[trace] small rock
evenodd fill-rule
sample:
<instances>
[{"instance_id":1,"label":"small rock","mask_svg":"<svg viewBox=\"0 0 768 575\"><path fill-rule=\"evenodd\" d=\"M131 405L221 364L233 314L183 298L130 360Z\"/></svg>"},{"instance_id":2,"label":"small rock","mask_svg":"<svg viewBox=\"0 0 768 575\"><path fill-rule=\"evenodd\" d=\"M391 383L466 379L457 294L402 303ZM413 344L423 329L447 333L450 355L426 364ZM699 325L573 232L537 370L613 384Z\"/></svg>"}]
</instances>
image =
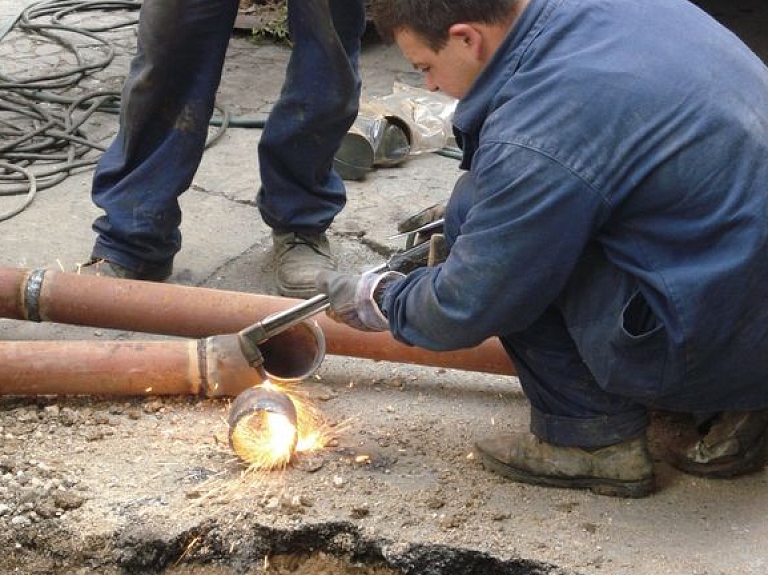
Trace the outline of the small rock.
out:
<instances>
[{"instance_id":1,"label":"small rock","mask_svg":"<svg viewBox=\"0 0 768 575\"><path fill-rule=\"evenodd\" d=\"M281 508L287 511L295 513L303 513L305 505L304 505L302 496L297 494L291 496L287 496L283 497L280 503L281 504Z\"/></svg>"},{"instance_id":2,"label":"small rock","mask_svg":"<svg viewBox=\"0 0 768 575\"><path fill-rule=\"evenodd\" d=\"M95 412L93 415L93 421L98 424L108 424L110 421L108 414L104 412Z\"/></svg>"},{"instance_id":3,"label":"small rock","mask_svg":"<svg viewBox=\"0 0 768 575\"><path fill-rule=\"evenodd\" d=\"M321 469L324 465L325 461L323 456L318 453L307 453L298 455L294 460L292 464L294 468L309 473L313 473Z\"/></svg>"},{"instance_id":4,"label":"small rock","mask_svg":"<svg viewBox=\"0 0 768 575\"><path fill-rule=\"evenodd\" d=\"M150 401L146 402L143 406L143 411L148 414L154 414L158 412L163 408L163 404L161 400L157 399Z\"/></svg>"},{"instance_id":5,"label":"small rock","mask_svg":"<svg viewBox=\"0 0 768 575\"><path fill-rule=\"evenodd\" d=\"M24 515L19 515L12 518L10 522L12 526L19 527L23 527L31 525L32 522L30 518Z\"/></svg>"},{"instance_id":6,"label":"small rock","mask_svg":"<svg viewBox=\"0 0 768 575\"><path fill-rule=\"evenodd\" d=\"M593 523L589 522L585 522L581 524L581 526L584 531L588 533L593 534L597 532L597 525Z\"/></svg>"},{"instance_id":7,"label":"small rock","mask_svg":"<svg viewBox=\"0 0 768 575\"><path fill-rule=\"evenodd\" d=\"M445 506L445 500L439 497L431 496L425 500L425 505L428 509L435 510L440 509Z\"/></svg>"},{"instance_id":8,"label":"small rock","mask_svg":"<svg viewBox=\"0 0 768 575\"><path fill-rule=\"evenodd\" d=\"M465 522L464 518L459 515L441 515L439 519L439 523L441 528L446 529L456 529L462 526Z\"/></svg>"},{"instance_id":9,"label":"small rock","mask_svg":"<svg viewBox=\"0 0 768 575\"><path fill-rule=\"evenodd\" d=\"M61 424L67 426L71 426L77 423L78 419L78 414L71 408L66 407L61 409L59 419Z\"/></svg>"},{"instance_id":10,"label":"small rock","mask_svg":"<svg viewBox=\"0 0 768 575\"><path fill-rule=\"evenodd\" d=\"M36 514L42 518L47 519L54 517L58 512L56 508L52 503L48 501L44 501L36 506L34 510Z\"/></svg>"},{"instance_id":11,"label":"small rock","mask_svg":"<svg viewBox=\"0 0 768 575\"><path fill-rule=\"evenodd\" d=\"M60 411L61 411L59 406L55 404L44 407L44 412L47 417L53 419L58 419L60 415Z\"/></svg>"},{"instance_id":12,"label":"small rock","mask_svg":"<svg viewBox=\"0 0 768 575\"><path fill-rule=\"evenodd\" d=\"M330 387L323 385L318 384L311 387L308 392L310 397L315 400L320 401L329 401L337 397L338 393Z\"/></svg>"},{"instance_id":13,"label":"small rock","mask_svg":"<svg viewBox=\"0 0 768 575\"><path fill-rule=\"evenodd\" d=\"M89 428L84 430L82 434L84 438L88 441L92 442L94 441L98 441L104 438L104 431L100 429L96 428Z\"/></svg>"},{"instance_id":14,"label":"small rock","mask_svg":"<svg viewBox=\"0 0 768 575\"><path fill-rule=\"evenodd\" d=\"M340 488L346 485L347 484L347 480L341 476L337 475L334 475L332 482L334 487Z\"/></svg>"},{"instance_id":15,"label":"small rock","mask_svg":"<svg viewBox=\"0 0 768 575\"><path fill-rule=\"evenodd\" d=\"M54 494L54 502L57 507L66 511L76 509L82 506L85 502L85 498L77 494L67 491L62 491Z\"/></svg>"},{"instance_id":16,"label":"small rock","mask_svg":"<svg viewBox=\"0 0 768 575\"><path fill-rule=\"evenodd\" d=\"M351 509L350 516L354 519L361 519L368 516L370 513L370 509L366 506L362 505L360 506L356 506Z\"/></svg>"}]
</instances>

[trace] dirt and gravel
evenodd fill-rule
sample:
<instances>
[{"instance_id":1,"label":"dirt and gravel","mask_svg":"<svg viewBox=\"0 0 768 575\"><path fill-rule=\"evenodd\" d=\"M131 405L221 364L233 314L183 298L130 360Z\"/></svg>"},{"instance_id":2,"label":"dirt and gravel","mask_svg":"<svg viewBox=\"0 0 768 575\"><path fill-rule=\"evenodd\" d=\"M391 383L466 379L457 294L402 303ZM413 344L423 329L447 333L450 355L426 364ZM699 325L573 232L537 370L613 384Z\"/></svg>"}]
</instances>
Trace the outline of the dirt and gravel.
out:
<instances>
[{"instance_id":1,"label":"dirt and gravel","mask_svg":"<svg viewBox=\"0 0 768 575\"><path fill-rule=\"evenodd\" d=\"M256 474L237 460L227 444L229 401L183 397L101 397L95 389L89 397L0 397L0 574L113 575L163 573L197 575L320 573L454 575L463 574L762 575L768 571L767 472L731 481L707 481L679 473L665 463L665 450L691 431L685 420L655 413L651 437L660 490L656 495L640 500L613 499L586 492L540 488L508 482L484 471L472 451L473 442L490 434L528 428L527 404L515 378L329 355L316 374L295 388L322 411L333 431L329 445L319 453L299 457L284 470ZM171 282L227 290L273 294L269 230L258 220L252 198L259 181L254 150L258 130L233 127L207 152L191 189L182 197L184 245ZM454 159L428 154L349 185L349 204L329 232L343 270L363 270L378 264L401 244L389 238L400 218L446 197L458 170ZM89 224L97 213L89 198L90 171L82 171L39 195L29 209L1 225L0 266L71 269L86 257L93 239ZM219 100L239 117L264 115L279 91L288 48L253 44L239 35L232 40ZM161 339L165 336L0 319L0 341ZM420 79L395 51L368 37L362 59L366 94L387 94L395 80L419 86ZM766 12L755 2L707 3L725 21L744 30L764 30ZM17 38L9 49L0 43L1 66L28 67L42 57L55 64L55 53ZM119 85L125 56L99 80L104 86ZM114 128L114 120L104 119L97 131L107 141ZM119 44L129 49L134 39L128 34ZM11 11L3 1L0 19ZM764 41L753 34L755 50Z\"/></svg>"}]
</instances>

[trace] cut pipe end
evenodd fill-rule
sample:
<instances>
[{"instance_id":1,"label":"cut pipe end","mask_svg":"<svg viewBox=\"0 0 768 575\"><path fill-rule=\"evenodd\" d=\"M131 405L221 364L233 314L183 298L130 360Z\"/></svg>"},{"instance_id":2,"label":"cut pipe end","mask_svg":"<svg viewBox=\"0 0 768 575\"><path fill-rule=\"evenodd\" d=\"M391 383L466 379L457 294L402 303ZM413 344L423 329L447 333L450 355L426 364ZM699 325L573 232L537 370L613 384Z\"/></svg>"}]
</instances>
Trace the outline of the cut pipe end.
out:
<instances>
[{"instance_id":1,"label":"cut pipe end","mask_svg":"<svg viewBox=\"0 0 768 575\"><path fill-rule=\"evenodd\" d=\"M287 394L272 387L263 385L249 388L238 395L232 405L228 419L230 446L238 457L245 462L259 468L270 469L285 466L290 460L296 448L298 437L297 423L298 419L296 407Z\"/></svg>"}]
</instances>

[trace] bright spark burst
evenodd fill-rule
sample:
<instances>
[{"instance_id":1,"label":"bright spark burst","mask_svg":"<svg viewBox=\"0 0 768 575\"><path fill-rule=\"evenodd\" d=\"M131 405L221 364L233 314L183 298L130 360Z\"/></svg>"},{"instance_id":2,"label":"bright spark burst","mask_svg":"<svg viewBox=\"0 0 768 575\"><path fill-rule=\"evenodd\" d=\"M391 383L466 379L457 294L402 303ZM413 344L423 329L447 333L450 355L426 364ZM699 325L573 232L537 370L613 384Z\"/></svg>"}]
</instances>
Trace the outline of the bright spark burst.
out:
<instances>
[{"instance_id":1,"label":"bright spark burst","mask_svg":"<svg viewBox=\"0 0 768 575\"><path fill-rule=\"evenodd\" d=\"M297 427L298 439L296 447L296 451L300 453L309 453L317 451L325 447L331 436L331 427L323 415L315 405L305 395L295 391L283 390L294 403L297 413Z\"/></svg>"},{"instance_id":2,"label":"bright spark burst","mask_svg":"<svg viewBox=\"0 0 768 575\"><path fill-rule=\"evenodd\" d=\"M326 444L330 435L330 427L320 412L306 396L295 391L276 386L267 380L262 385L266 388L281 392L288 396L296 408L297 420L296 427L285 415L264 411L257 411L242 418L232 432L232 446L236 454L249 465L249 470L270 470L284 468L289 462L294 452L306 453L322 449Z\"/></svg>"}]
</instances>

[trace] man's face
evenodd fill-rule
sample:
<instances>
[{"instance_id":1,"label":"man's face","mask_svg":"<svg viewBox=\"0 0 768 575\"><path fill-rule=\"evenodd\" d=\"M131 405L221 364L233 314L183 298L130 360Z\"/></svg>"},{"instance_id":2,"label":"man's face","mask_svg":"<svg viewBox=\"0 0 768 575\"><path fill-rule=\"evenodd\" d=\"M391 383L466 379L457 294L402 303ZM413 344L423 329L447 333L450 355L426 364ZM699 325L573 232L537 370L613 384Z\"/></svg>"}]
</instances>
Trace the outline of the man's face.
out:
<instances>
[{"instance_id":1,"label":"man's face","mask_svg":"<svg viewBox=\"0 0 768 575\"><path fill-rule=\"evenodd\" d=\"M459 99L463 97L481 70L482 66L472 49L472 43L466 36L459 34L451 34L447 44L436 53L414 32L406 27L395 33L395 41L406 59L412 63L415 69L423 73L426 88L432 91L441 91L448 95Z\"/></svg>"}]
</instances>

